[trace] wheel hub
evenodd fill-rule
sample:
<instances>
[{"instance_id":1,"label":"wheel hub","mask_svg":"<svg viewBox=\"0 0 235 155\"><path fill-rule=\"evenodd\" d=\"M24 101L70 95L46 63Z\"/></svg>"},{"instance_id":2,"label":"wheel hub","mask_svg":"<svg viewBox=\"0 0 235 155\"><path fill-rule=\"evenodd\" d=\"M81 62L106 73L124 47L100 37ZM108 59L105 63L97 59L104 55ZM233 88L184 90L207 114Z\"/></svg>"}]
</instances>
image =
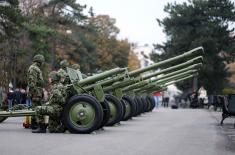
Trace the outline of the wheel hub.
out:
<instances>
[{"instance_id":1,"label":"wheel hub","mask_svg":"<svg viewBox=\"0 0 235 155\"><path fill-rule=\"evenodd\" d=\"M77 116L79 120L83 120L86 119L87 115L87 113L85 109L84 110L80 110L78 113L78 116Z\"/></svg>"},{"instance_id":2,"label":"wheel hub","mask_svg":"<svg viewBox=\"0 0 235 155\"><path fill-rule=\"evenodd\" d=\"M82 127L86 127L90 125L94 121L95 117L95 112L92 106L91 106L85 102L79 102L73 106L70 111L70 117L73 123L78 126Z\"/></svg>"}]
</instances>

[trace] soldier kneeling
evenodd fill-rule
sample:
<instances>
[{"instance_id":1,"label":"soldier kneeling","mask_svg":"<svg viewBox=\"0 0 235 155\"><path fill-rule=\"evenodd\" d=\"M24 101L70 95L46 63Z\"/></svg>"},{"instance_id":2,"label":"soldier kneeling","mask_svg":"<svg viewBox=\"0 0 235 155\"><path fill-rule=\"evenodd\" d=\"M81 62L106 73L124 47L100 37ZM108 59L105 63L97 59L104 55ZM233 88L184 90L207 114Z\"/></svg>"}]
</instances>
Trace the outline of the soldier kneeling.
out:
<instances>
[{"instance_id":1,"label":"soldier kneeling","mask_svg":"<svg viewBox=\"0 0 235 155\"><path fill-rule=\"evenodd\" d=\"M34 133L46 133L46 128L45 121L44 119L45 115L49 115L49 120L48 129L50 133L61 133L65 131L65 128L61 121L61 117L66 98L66 88L60 83L61 77L56 71L52 71L49 75L49 82L50 82L52 86L51 87L50 96L48 105L35 107L36 113L39 120L39 128L36 128L38 129L31 131Z\"/></svg>"}]
</instances>

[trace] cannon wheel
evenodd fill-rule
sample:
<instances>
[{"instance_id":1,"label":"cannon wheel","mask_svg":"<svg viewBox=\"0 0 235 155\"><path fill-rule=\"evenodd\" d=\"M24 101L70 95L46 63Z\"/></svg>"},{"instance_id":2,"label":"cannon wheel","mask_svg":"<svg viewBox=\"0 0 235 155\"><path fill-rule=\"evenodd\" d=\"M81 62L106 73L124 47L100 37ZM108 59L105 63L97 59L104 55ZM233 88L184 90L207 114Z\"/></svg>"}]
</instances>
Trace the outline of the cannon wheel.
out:
<instances>
[{"instance_id":1,"label":"cannon wheel","mask_svg":"<svg viewBox=\"0 0 235 155\"><path fill-rule=\"evenodd\" d=\"M138 108L136 115L135 116L141 115L141 114L143 110L143 105L142 101L140 97L135 97L135 99L137 106L137 110Z\"/></svg>"},{"instance_id":2,"label":"cannon wheel","mask_svg":"<svg viewBox=\"0 0 235 155\"><path fill-rule=\"evenodd\" d=\"M0 123L4 122L8 117L0 117Z\"/></svg>"},{"instance_id":3,"label":"cannon wheel","mask_svg":"<svg viewBox=\"0 0 235 155\"><path fill-rule=\"evenodd\" d=\"M140 108L138 100L138 97L134 97L133 102L134 100L135 105L135 109L136 109L134 114L133 117L139 116L138 115Z\"/></svg>"},{"instance_id":4,"label":"cannon wheel","mask_svg":"<svg viewBox=\"0 0 235 155\"><path fill-rule=\"evenodd\" d=\"M140 99L142 103L143 108L141 112L144 113L145 113L147 108L148 108L148 105L145 99L145 97L141 97Z\"/></svg>"},{"instance_id":5,"label":"cannon wheel","mask_svg":"<svg viewBox=\"0 0 235 155\"><path fill-rule=\"evenodd\" d=\"M126 103L126 110L125 117L124 115L123 121L126 121L131 118L134 114L136 110L136 107L134 102L131 97L126 95L127 96L123 96L123 99Z\"/></svg>"},{"instance_id":6,"label":"cannon wheel","mask_svg":"<svg viewBox=\"0 0 235 155\"><path fill-rule=\"evenodd\" d=\"M86 94L82 94L80 95L76 95L69 99L64 108L63 115L62 119L63 123L71 133L78 133L85 134L90 133L97 129L101 124L103 119L103 110L101 105L97 100L96 98L90 95Z\"/></svg>"},{"instance_id":7,"label":"cannon wheel","mask_svg":"<svg viewBox=\"0 0 235 155\"><path fill-rule=\"evenodd\" d=\"M117 123L119 123L122 119L124 112L123 110L123 106L121 102L114 96L110 94L106 94L105 98L108 102L110 109L111 112L109 120L106 125L107 126L112 126Z\"/></svg>"},{"instance_id":8,"label":"cannon wheel","mask_svg":"<svg viewBox=\"0 0 235 155\"><path fill-rule=\"evenodd\" d=\"M150 107L149 112L153 110L155 106L155 101L153 97L154 96L147 96L146 98L150 104Z\"/></svg>"},{"instance_id":9,"label":"cannon wheel","mask_svg":"<svg viewBox=\"0 0 235 155\"><path fill-rule=\"evenodd\" d=\"M104 102L101 102L102 108L103 108L103 112L104 116L103 114L103 119L100 126L97 128L99 129L106 125L109 120L111 113L111 111L107 100L105 98Z\"/></svg>"},{"instance_id":10,"label":"cannon wheel","mask_svg":"<svg viewBox=\"0 0 235 155\"><path fill-rule=\"evenodd\" d=\"M126 114L127 113L129 112L126 111L129 105L128 106L128 102L127 104L126 101L122 99L120 101L122 105L123 111L123 113L121 121L123 120Z\"/></svg>"},{"instance_id":11,"label":"cannon wheel","mask_svg":"<svg viewBox=\"0 0 235 155\"><path fill-rule=\"evenodd\" d=\"M152 107L152 102L150 98L148 97L150 96L146 96L145 101L146 99L147 106L148 104L147 111L145 112L150 112Z\"/></svg>"}]
</instances>

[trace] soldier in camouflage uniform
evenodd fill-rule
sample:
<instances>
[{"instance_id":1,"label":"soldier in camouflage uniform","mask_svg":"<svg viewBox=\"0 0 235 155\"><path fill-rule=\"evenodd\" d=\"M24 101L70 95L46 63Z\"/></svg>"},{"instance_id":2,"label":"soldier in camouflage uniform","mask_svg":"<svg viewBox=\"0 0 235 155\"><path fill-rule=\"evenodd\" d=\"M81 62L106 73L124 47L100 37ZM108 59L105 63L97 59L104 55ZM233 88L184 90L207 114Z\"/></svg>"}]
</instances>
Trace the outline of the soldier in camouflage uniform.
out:
<instances>
[{"instance_id":1,"label":"soldier in camouflage uniform","mask_svg":"<svg viewBox=\"0 0 235 155\"><path fill-rule=\"evenodd\" d=\"M77 72L79 79L83 79L87 78L87 75L82 73L81 73L80 69L80 65L76 63L77 64L74 64L70 67L72 68L76 70L77 70ZM81 76L81 77L80 78L80 76Z\"/></svg>"},{"instance_id":2,"label":"soldier in camouflage uniform","mask_svg":"<svg viewBox=\"0 0 235 155\"><path fill-rule=\"evenodd\" d=\"M44 106L39 106L36 108L36 112L39 119L42 120L43 120L45 115L49 115L49 121L48 128L49 132L54 133L60 133L65 131L65 128L61 121L61 117L64 104L65 104L66 94L66 88L60 83L61 77L57 72L53 71L52 71L49 76L49 81L50 81L52 85L51 88L49 101L48 105ZM46 127L43 123L37 130L33 131L33 133L46 133Z\"/></svg>"},{"instance_id":3,"label":"soldier in camouflage uniform","mask_svg":"<svg viewBox=\"0 0 235 155\"><path fill-rule=\"evenodd\" d=\"M68 69L65 69L69 66L69 62L65 59L66 60L62 60L60 63L60 67L61 67L58 71L58 72L61 76L61 82L64 84L69 84L70 82L69 83L69 78L66 70Z\"/></svg>"},{"instance_id":4,"label":"soldier in camouflage uniform","mask_svg":"<svg viewBox=\"0 0 235 155\"><path fill-rule=\"evenodd\" d=\"M27 96L32 99L32 108L42 105L43 101L43 88L44 82L41 70L40 69L40 68L43 64L45 61L45 59L43 55L38 54L33 57L33 63L29 68L27 74L27 81L28 89ZM34 129L37 127L37 122L35 117L32 117L31 128Z\"/></svg>"}]
</instances>

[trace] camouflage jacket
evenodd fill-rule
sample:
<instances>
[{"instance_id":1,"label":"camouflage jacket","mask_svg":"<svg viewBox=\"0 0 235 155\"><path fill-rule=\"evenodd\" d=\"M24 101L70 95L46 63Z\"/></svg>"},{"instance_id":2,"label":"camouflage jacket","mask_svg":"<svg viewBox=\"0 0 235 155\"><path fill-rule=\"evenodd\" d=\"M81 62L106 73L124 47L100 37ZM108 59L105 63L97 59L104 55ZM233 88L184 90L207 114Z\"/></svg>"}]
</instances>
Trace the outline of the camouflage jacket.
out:
<instances>
[{"instance_id":1,"label":"camouflage jacket","mask_svg":"<svg viewBox=\"0 0 235 155\"><path fill-rule=\"evenodd\" d=\"M61 68L58 70L58 72L62 78L66 78L67 75L68 77L68 75L65 69Z\"/></svg>"},{"instance_id":2,"label":"camouflage jacket","mask_svg":"<svg viewBox=\"0 0 235 155\"><path fill-rule=\"evenodd\" d=\"M41 70L40 69L37 65L38 64L34 63L29 67L27 74L27 80L28 86L30 93L34 93L35 90L37 92L38 89L42 89L44 82Z\"/></svg>"},{"instance_id":3,"label":"camouflage jacket","mask_svg":"<svg viewBox=\"0 0 235 155\"><path fill-rule=\"evenodd\" d=\"M61 82L64 84L69 84L70 82L70 81L67 71L64 69L62 68L58 70L58 72L60 75L62 79Z\"/></svg>"},{"instance_id":4,"label":"camouflage jacket","mask_svg":"<svg viewBox=\"0 0 235 155\"><path fill-rule=\"evenodd\" d=\"M63 106L65 103L67 95L66 92L66 87L64 86L60 83L54 83L51 88L49 100L49 105L58 105Z\"/></svg>"}]
</instances>

